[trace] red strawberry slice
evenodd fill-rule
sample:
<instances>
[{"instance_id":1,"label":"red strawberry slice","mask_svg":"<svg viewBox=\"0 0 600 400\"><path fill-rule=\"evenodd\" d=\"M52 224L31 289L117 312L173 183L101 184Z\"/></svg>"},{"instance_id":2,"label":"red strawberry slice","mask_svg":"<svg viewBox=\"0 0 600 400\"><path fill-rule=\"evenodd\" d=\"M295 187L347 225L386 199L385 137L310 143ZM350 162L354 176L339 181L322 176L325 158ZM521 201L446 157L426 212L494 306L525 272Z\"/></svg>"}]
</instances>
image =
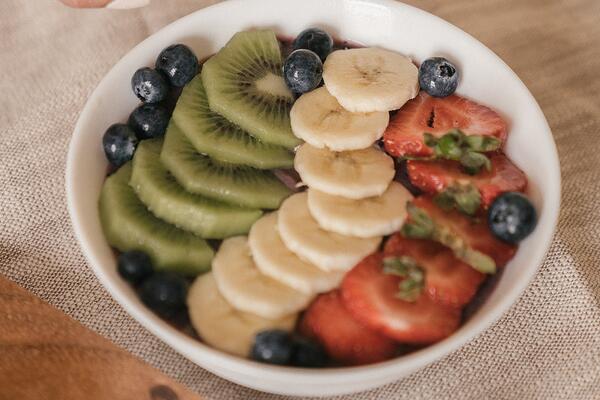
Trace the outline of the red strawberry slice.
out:
<instances>
[{"instance_id":1,"label":"red strawberry slice","mask_svg":"<svg viewBox=\"0 0 600 400\"><path fill-rule=\"evenodd\" d=\"M449 131L456 128L461 130L465 135L471 135L494 136L504 142L507 136L507 126L501 117L494 111L489 108L464 98L454 95L443 98L435 98L422 91L419 95L405 104L396 115L392 117L383 137L386 151L393 156L431 156L434 152L423 142L423 135L426 131L437 137L441 137Z\"/></svg>"},{"instance_id":2,"label":"red strawberry slice","mask_svg":"<svg viewBox=\"0 0 600 400\"><path fill-rule=\"evenodd\" d=\"M492 167L488 172L484 167L477 175L471 175L464 173L459 162L445 160L433 161L425 161L411 160L407 161L407 169L410 181L416 187L427 193L434 194L438 193L454 183L471 183L480 191L482 205L486 210L496 197L502 193L509 191L524 191L527 185L527 179L524 173L503 154L498 153L489 155Z\"/></svg>"},{"instance_id":3,"label":"red strawberry slice","mask_svg":"<svg viewBox=\"0 0 600 400\"><path fill-rule=\"evenodd\" d=\"M466 304L472 299L481 283L485 280L485 275L477 271L467 264L456 258L451 250L433 241L417 239L407 239L398 233L389 238L385 245L384 252L385 256L408 256L414 259L425 272L425 293L436 302L451 306L459 307Z\"/></svg>"},{"instance_id":4,"label":"red strawberry slice","mask_svg":"<svg viewBox=\"0 0 600 400\"><path fill-rule=\"evenodd\" d=\"M384 273L382 268L383 254L377 253L364 259L347 274L342 284L342 295L345 306L357 320L369 327L401 342L412 344L425 344L438 341L450 335L458 328L460 321L460 309L436 303L427 295L421 294L414 303L399 299L397 295L401 278L397 276Z\"/></svg>"},{"instance_id":5,"label":"red strawberry slice","mask_svg":"<svg viewBox=\"0 0 600 400\"><path fill-rule=\"evenodd\" d=\"M300 323L300 333L313 338L321 343L331 358L346 365L359 365L379 362L392 358L395 354L398 346L393 340L366 327L353 318L343 304L339 290L320 295L316 298L306 311Z\"/></svg>"},{"instance_id":6,"label":"red strawberry slice","mask_svg":"<svg viewBox=\"0 0 600 400\"><path fill-rule=\"evenodd\" d=\"M455 210L449 211L443 210L436 206L432 199L426 196L422 196L414 199L412 203L417 207L425 211L435 223L436 225L446 227L466 242L469 247L491 257L495 262L498 268L504 266L514 255L516 251L516 246L508 244L499 240L493 236L486 222L480 219L472 218L466 216Z\"/></svg>"}]
</instances>

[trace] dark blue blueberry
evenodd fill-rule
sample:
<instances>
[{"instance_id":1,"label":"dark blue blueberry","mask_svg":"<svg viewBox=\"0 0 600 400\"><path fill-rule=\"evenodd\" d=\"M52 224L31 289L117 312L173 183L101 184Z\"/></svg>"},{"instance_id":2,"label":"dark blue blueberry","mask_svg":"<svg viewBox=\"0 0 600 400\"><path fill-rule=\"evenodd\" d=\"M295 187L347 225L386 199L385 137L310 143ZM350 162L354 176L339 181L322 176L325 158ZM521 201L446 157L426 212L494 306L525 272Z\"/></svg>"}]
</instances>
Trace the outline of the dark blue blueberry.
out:
<instances>
[{"instance_id":1,"label":"dark blue blueberry","mask_svg":"<svg viewBox=\"0 0 600 400\"><path fill-rule=\"evenodd\" d=\"M182 87L194 78L198 72L198 60L190 48L182 44L175 44L164 49L159 55L156 61L155 68L166 76L171 84L176 87Z\"/></svg>"},{"instance_id":2,"label":"dark blue blueberry","mask_svg":"<svg viewBox=\"0 0 600 400\"><path fill-rule=\"evenodd\" d=\"M537 214L535 209L531 202L523 194L516 192L506 192L495 199L490 207L488 215L488 224L494 236L503 241L514 244L519 242L528 236L534 230L537 223Z\"/></svg>"},{"instance_id":3,"label":"dark blue blueberry","mask_svg":"<svg viewBox=\"0 0 600 400\"><path fill-rule=\"evenodd\" d=\"M159 72L153 69L146 67L137 70L132 77L131 84L134 94L142 101L146 103L159 103L167 97L169 90L169 86L165 77Z\"/></svg>"},{"instance_id":4,"label":"dark blue blueberry","mask_svg":"<svg viewBox=\"0 0 600 400\"><path fill-rule=\"evenodd\" d=\"M459 73L455 66L443 57L434 57L426 60L422 63L419 69L419 82L421 89L425 90L430 95L436 97L447 97L455 92L459 82Z\"/></svg>"},{"instance_id":5,"label":"dark blue blueberry","mask_svg":"<svg viewBox=\"0 0 600 400\"><path fill-rule=\"evenodd\" d=\"M324 62L326 58L332 51L334 43L332 37L326 32L317 28L310 28L301 32L296 38L293 43L293 50L302 49L311 50L319 56L322 62Z\"/></svg>"},{"instance_id":6,"label":"dark blue blueberry","mask_svg":"<svg viewBox=\"0 0 600 400\"><path fill-rule=\"evenodd\" d=\"M178 315L181 311L185 309L185 304L187 288L187 283L184 278L176 274L168 272L157 272L145 280L140 287L140 296L143 303L153 310L159 315L165 318L172 318Z\"/></svg>"},{"instance_id":7,"label":"dark blue blueberry","mask_svg":"<svg viewBox=\"0 0 600 400\"><path fill-rule=\"evenodd\" d=\"M294 340L294 349L291 360L291 365L299 367L313 368L325 366L328 358L323 347L319 343L304 337L296 337Z\"/></svg>"},{"instance_id":8,"label":"dark blue blueberry","mask_svg":"<svg viewBox=\"0 0 600 400\"><path fill-rule=\"evenodd\" d=\"M153 271L152 263L150 258L145 252L133 250L126 252L120 254L118 258L118 271L121 277L133 285L136 286L142 282L143 280L151 275Z\"/></svg>"},{"instance_id":9,"label":"dark blue blueberry","mask_svg":"<svg viewBox=\"0 0 600 400\"><path fill-rule=\"evenodd\" d=\"M128 161L131 160L135 151L138 141L134 131L127 125L123 124L113 124L108 128L103 137L103 148L107 159L114 167L119 167Z\"/></svg>"},{"instance_id":10,"label":"dark blue blueberry","mask_svg":"<svg viewBox=\"0 0 600 400\"><path fill-rule=\"evenodd\" d=\"M142 104L135 109L130 115L128 122L140 140L161 137L163 136L169 123L170 117L169 113L164 106L156 104Z\"/></svg>"},{"instance_id":11,"label":"dark blue blueberry","mask_svg":"<svg viewBox=\"0 0 600 400\"><path fill-rule=\"evenodd\" d=\"M293 340L288 332L280 330L267 330L257 334L255 338L255 342L251 350L251 358L257 361L271 364L282 365L288 365L291 360L294 348Z\"/></svg>"},{"instance_id":12,"label":"dark blue blueberry","mask_svg":"<svg viewBox=\"0 0 600 400\"><path fill-rule=\"evenodd\" d=\"M302 94L310 91L314 89L321 83L323 70L323 65L318 55L310 50L300 49L292 52L285 61L284 66L284 77L287 85L292 92Z\"/></svg>"}]
</instances>

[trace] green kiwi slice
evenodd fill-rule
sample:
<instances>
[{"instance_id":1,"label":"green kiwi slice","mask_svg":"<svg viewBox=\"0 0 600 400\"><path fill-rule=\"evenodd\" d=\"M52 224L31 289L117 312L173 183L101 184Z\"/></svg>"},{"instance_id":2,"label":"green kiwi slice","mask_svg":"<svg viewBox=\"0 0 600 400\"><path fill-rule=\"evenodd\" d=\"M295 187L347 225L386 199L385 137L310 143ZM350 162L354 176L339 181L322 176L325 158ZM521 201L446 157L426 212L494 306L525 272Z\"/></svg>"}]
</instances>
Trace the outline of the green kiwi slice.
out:
<instances>
[{"instance_id":1,"label":"green kiwi slice","mask_svg":"<svg viewBox=\"0 0 600 400\"><path fill-rule=\"evenodd\" d=\"M201 76L198 75L184 88L173 114L173 119L178 126L199 153L205 154L216 160L237 164L242 164L261 169L289 168L293 166L293 153L284 147L263 143L223 117L210 109L205 90L203 86Z\"/></svg>"},{"instance_id":2,"label":"green kiwi slice","mask_svg":"<svg viewBox=\"0 0 600 400\"><path fill-rule=\"evenodd\" d=\"M300 144L300 140L293 135L290 124L289 114L294 100L282 77L282 57L279 43L274 32L269 30L237 32L218 54L209 59L203 66L201 76L209 100L210 108L263 142L281 146L291 149Z\"/></svg>"},{"instance_id":3,"label":"green kiwi slice","mask_svg":"<svg viewBox=\"0 0 600 400\"><path fill-rule=\"evenodd\" d=\"M242 208L210 199L203 196L187 192L164 167L159 159L162 145L162 139L143 140L138 146L133 161L133 169L130 184L140 199L154 215L169 223L207 239L219 239L247 233L254 222L262 215L262 211L257 209Z\"/></svg>"},{"instance_id":4,"label":"green kiwi slice","mask_svg":"<svg viewBox=\"0 0 600 400\"><path fill-rule=\"evenodd\" d=\"M244 207L263 209L273 209L278 208L280 203L292 192L269 171L260 170L245 166L220 162L198 152L176 125L172 121L165 136L161 156L162 163L184 188L189 192L205 196L220 201Z\"/></svg>"},{"instance_id":5,"label":"green kiwi slice","mask_svg":"<svg viewBox=\"0 0 600 400\"><path fill-rule=\"evenodd\" d=\"M109 244L120 251L140 250L146 253L151 257L154 267L158 270L167 270L177 272L189 276L194 276L209 270L214 253L205 240L189 232L180 229L154 216L139 199L129 184L132 170L131 162L130 161L105 180L101 193L99 203L100 218L103 230Z\"/></svg>"}]
</instances>

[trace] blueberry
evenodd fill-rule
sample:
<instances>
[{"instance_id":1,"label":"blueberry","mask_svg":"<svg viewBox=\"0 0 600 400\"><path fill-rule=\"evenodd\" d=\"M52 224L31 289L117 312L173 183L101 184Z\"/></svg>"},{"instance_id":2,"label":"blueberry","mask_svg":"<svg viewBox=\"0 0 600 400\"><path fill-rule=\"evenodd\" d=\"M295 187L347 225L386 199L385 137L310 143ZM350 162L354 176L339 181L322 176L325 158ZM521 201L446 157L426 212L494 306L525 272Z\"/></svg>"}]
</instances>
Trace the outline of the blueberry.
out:
<instances>
[{"instance_id":1,"label":"blueberry","mask_svg":"<svg viewBox=\"0 0 600 400\"><path fill-rule=\"evenodd\" d=\"M529 200L523 194L516 192L506 192L496 198L491 205L488 214L488 224L494 236L503 241L513 244L519 242L529 235L534 229L537 223L537 216L535 208Z\"/></svg>"},{"instance_id":2,"label":"blueberry","mask_svg":"<svg viewBox=\"0 0 600 400\"><path fill-rule=\"evenodd\" d=\"M142 104L135 109L130 115L128 122L140 140L165 136L164 135L170 119L169 113L164 106L156 104Z\"/></svg>"},{"instance_id":3,"label":"blueberry","mask_svg":"<svg viewBox=\"0 0 600 400\"><path fill-rule=\"evenodd\" d=\"M294 349L291 360L291 365L299 367L308 367L306 368L323 367L327 362L327 356L323 347L318 343L310 339L303 337L296 337L294 340Z\"/></svg>"},{"instance_id":4,"label":"blueberry","mask_svg":"<svg viewBox=\"0 0 600 400\"><path fill-rule=\"evenodd\" d=\"M172 85L176 87L182 87L194 78L198 72L198 60L190 48L182 44L175 44L164 49L159 55L156 61L155 68L166 76Z\"/></svg>"},{"instance_id":5,"label":"blueberry","mask_svg":"<svg viewBox=\"0 0 600 400\"><path fill-rule=\"evenodd\" d=\"M271 364L282 365L289 365L294 349L294 344L292 339L288 332L280 330L268 330L260 332L256 335L254 344L251 350L251 358L257 361Z\"/></svg>"},{"instance_id":6,"label":"blueberry","mask_svg":"<svg viewBox=\"0 0 600 400\"><path fill-rule=\"evenodd\" d=\"M436 97L446 97L454 93L458 85L460 74L454 65L443 57L434 57L426 60L422 63L419 69L419 82L421 89L425 90L430 95Z\"/></svg>"},{"instance_id":7,"label":"blueberry","mask_svg":"<svg viewBox=\"0 0 600 400\"><path fill-rule=\"evenodd\" d=\"M118 167L131 160L135 151L138 141L134 131L127 125L122 124L113 124L108 128L103 137L103 147L107 160L116 167Z\"/></svg>"},{"instance_id":8,"label":"blueberry","mask_svg":"<svg viewBox=\"0 0 600 400\"><path fill-rule=\"evenodd\" d=\"M176 274L168 272L157 272L145 280L140 287L140 295L142 302L161 316L169 319L178 315L185 307L187 284L184 278Z\"/></svg>"},{"instance_id":9,"label":"blueberry","mask_svg":"<svg viewBox=\"0 0 600 400\"><path fill-rule=\"evenodd\" d=\"M323 65L318 55L310 50L300 49L292 52L285 61L284 66L284 76L286 83L292 92L299 93L306 93L316 88L321 83L323 70Z\"/></svg>"},{"instance_id":10,"label":"blueberry","mask_svg":"<svg viewBox=\"0 0 600 400\"><path fill-rule=\"evenodd\" d=\"M153 268L150 257L145 252L133 250L126 252L120 254L118 258L118 271L122 278L123 278L130 283L135 286L141 283L146 278L152 274Z\"/></svg>"},{"instance_id":11,"label":"blueberry","mask_svg":"<svg viewBox=\"0 0 600 400\"><path fill-rule=\"evenodd\" d=\"M331 52L333 48L333 38L326 32L317 28L310 28L301 32L296 38L293 43L293 50L302 49L310 50L318 55L322 62L324 62L326 58Z\"/></svg>"},{"instance_id":12,"label":"blueberry","mask_svg":"<svg viewBox=\"0 0 600 400\"><path fill-rule=\"evenodd\" d=\"M131 84L134 94L142 101L146 103L158 103L166 98L169 90L169 86L165 77L159 72L148 67L144 67L137 70L132 77Z\"/></svg>"}]
</instances>

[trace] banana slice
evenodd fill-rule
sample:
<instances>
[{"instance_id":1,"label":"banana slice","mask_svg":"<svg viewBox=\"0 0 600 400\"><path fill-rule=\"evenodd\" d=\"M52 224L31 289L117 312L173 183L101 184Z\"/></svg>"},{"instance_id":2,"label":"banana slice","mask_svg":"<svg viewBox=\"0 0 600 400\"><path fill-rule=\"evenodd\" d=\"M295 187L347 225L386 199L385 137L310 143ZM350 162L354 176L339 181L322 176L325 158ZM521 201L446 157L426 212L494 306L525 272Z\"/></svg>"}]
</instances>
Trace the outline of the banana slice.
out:
<instances>
[{"instance_id":1,"label":"banana slice","mask_svg":"<svg viewBox=\"0 0 600 400\"><path fill-rule=\"evenodd\" d=\"M276 280L297 290L311 295L328 291L337 287L343 278L343 273L338 271L330 272L324 271L313 265L300 259L297 255L289 250L282 241L277 226L278 217L276 211L263 217L255 222L249 233L248 241L252 255L258 269L264 274Z\"/></svg>"},{"instance_id":2,"label":"banana slice","mask_svg":"<svg viewBox=\"0 0 600 400\"><path fill-rule=\"evenodd\" d=\"M297 312L306 307L311 300L313 296L298 291L275 280L261 273L256 267L252 258L246 236L238 236L223 241L213 260L212 268L218 288L225 299L237 310L251 313L267 319L278 319Z\"/></svg>"},{"instance_id":3,"label":"banana slice","mask_svg":"<svg viewBox=\"0 0 600 400\"><path fill-rule=\"evenodd\" d=\"M319 149L306 143L298 148L294 161L295 167L303 182L310 187L329 194L345 197L351 199L358 199L380 195L387 189L395 174L394 162L391 157L374 147L370 147L366 149L342 152L333 152L326 149Z\"/></svg>"},{"instance_id":4,"label":"banana slice","mask_svg":"<svg viewBox=\"0 0 600 400\"><path fill-rule=\"evenodd\" d=\"M345 235L365 238L388 235L400 229L406 217L406 203L413 197L407 189L397 182L392 182L388 188L382 195L358 200L354 200L327 194L312 188L308 189L308 207L313 217L323 229Z\"/></svg>"},{"instance_id":5,"label":"banana slice","mask_svg":"<svg viewBox=\"0 0 600 400\"><path fill-rule=\"evenodd\" d=\"M419 92L418 69L408 58L398 53L378 48L358 48L360 49L339 50L330 54L324 64L323 78L327 89L339 102L346 109L352 112L390 111L398 109L408 101L416 96Z\"/></svg>"},{"instance_id":6,"label":"banana slice","mask_svg":"<svg viewBox=\"0 0 600 400\"><path fill-rule=\"evenodd\" d=\"M342 235L322 229L310 213L307 202L308 196L306 192L296 194L286 199L279 210L278 221L279 232L282 240L288 249L294 252L301 258L326 271L348 271L362 259L369 254L377 250L382 239L381 237L365 238L360 238Z\"/></svg>"},{"instance_id":7,"label":"banana slice","mask_svg":"<svg viewBox=\"0 0 600 400\"><path fill-rule=\"evenodd\" d=\"M381 138L389 122L389 112L355 113L345 110L333 96L329 93L325 87L321 87L300 97L294 104L290 113L292 131L297 137L318 148L326 147L334 151L357 150L369 147L377 140Z\"/></svg>"},{"instance_id":8,"label":"banana slice","mask_svg":"<svg viewBox=\"0 0 600 400\"><path fill-rule=\"evenodd\" d=\"M279 329L290 331L294 328L298 314L292 314L282 319L267 319L248 313L235 310L220 293L212 273L207 273L195 279L188 293L187 302L191 322L196 331L206 343L222 351L243 357L248 356L254 341L256 334L264 330Z\"/></svg>"}]
</instances>

